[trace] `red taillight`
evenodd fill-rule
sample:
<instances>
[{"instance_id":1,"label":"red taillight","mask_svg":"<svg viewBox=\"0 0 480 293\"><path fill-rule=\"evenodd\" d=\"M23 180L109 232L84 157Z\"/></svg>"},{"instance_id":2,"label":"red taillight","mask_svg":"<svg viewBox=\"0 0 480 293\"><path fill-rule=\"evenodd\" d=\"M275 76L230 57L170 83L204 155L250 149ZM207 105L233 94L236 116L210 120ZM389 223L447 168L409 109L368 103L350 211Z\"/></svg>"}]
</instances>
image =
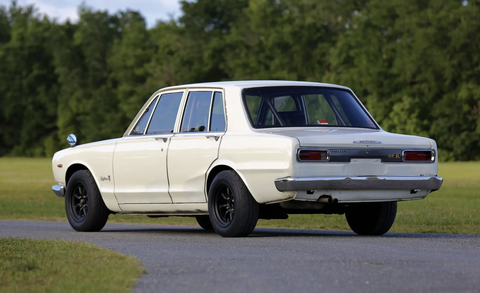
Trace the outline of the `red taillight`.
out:
<instances>
[{"instance_id":1,"label":"red taillight","mask_svg":"<svg viewBox=\"0 0 480 293\"><path fill-rule=\"evenodd\" d=\"M425 162L433 162L435 158L434 152L432 151L405 151L403 157L405 162L406 161Z\"/></svg>"},{"instance_id":2,"label":"red taillight","mask_svg":"<svg viewBox=\"0 0 480 293\"><path fill-rule=\"evenodd\" d=\"M299 161L328 161L330 158L328 151L324 150L300 150L298 154L298 157Z\"/></svg>"}]
</instances>

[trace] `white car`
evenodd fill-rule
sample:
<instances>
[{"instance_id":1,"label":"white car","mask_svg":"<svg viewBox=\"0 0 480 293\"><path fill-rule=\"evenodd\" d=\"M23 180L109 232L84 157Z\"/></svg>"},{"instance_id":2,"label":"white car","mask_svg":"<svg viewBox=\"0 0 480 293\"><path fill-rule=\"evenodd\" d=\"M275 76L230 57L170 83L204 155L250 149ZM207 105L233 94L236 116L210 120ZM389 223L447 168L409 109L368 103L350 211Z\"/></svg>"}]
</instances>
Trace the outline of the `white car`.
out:
<instances>
[{"instance_id":1,"label":"white car","mask_svg":"<svg viewBox=\"0 0 480 293\"><path fill-rule=\"evenodd\" d=\"M434 140L415 136L394 134L383 131L352 91L347 87L323 83L282 81L233 81L182 85L160 89L151 96L121 138L75 146L77 138L73 134L67 139L72 147L58 152L54 155L52 164L54 176L58 184L51 187L57 196L64 197L67 217L74 230L81 231L97 231L103 228L110 213L137 214L152 216L195 216L201 227L208 230L212 229L222 236L247 236L253 231L259 218L272 219L286 219L289 214L310 214L315 213L344 214L351 229L359 235L380 235L387 232L395 221L397 201L423 199L431 192L439 189L443 179L437 176L438 170L437 146Z\"/></svg>"}]
</instances>

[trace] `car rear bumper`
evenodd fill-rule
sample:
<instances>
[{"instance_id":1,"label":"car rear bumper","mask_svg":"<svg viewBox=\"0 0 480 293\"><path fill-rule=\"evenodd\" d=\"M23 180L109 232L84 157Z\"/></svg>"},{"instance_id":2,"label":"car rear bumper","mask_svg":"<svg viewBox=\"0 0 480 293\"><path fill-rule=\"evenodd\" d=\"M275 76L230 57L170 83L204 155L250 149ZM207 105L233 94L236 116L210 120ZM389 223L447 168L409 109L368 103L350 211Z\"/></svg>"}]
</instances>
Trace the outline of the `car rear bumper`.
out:
<instances>
[{"instance_id":1,"label":"car rear bumper","mask_svg":"<svg viewBox=\"0 0 480 293\"><path fill-rule=\"evenodd\" d=\"M443 178L438 176L433 176L429 177L421 176L395 177L376 176L372 177L315 177L293 178L291 177L279 178L275 180L275 185L278 190L282 192L287 191L310 190L383 190L387 189L408 190L406 189L414 190L418 189L423 190L429 190L434 191L439 189L443 182Z\"/></svg>"}]
</instances>

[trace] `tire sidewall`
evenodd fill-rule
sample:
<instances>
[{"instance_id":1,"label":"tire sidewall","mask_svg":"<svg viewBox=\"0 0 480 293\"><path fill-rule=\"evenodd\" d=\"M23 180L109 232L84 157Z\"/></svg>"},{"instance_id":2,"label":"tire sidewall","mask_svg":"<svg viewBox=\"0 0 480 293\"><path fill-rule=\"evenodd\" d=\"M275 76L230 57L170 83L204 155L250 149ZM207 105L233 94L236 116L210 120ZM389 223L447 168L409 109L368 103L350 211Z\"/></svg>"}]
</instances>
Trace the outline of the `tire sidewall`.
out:
<instances>
[{"instance_id":1,"label":"tire sidewall","mask_svg":"<svg viewBox=\"0 0 480 293\"><path fill-rule=\"evenodd\" d=\"M232 185L230 181L231 177L229 173L222 172L216 176L212 183L208 196L208 205L210 221L215 231L221 235L227 233L230 227L235 226L237 215L236 210L233 216L233 220L229 223L225 224L220 218L217 207L215 205L217 201L215 197L219 196L217 192L225 186L228 187L232 191L232 195L235 201L238 202L237 193Z\"/></svg>"},{"instance_id":2,"label":"tire sidewall","mask_svg":"<svg viewBox=\"0 0 480 293\"><path fill-rule=\"evenodd\" d=\"M101 208L100 204L104 204L97 186L88 170L81 170L74 173L68 182L65 198L65 208L68 221L74 230L79 231L92 231L102 229L91 228L98 226L97 222L98 217L95 217L95 213L101 212ZM74 190L79 184L83 185L86 191L88 207L87 214L83 219L77 219L73 211L73 196Z\"/></svg>"},{"instance_id":3,"label":"tire sidewall","mask_svg":"<svg viewBox=\"0 0 480 293\"><path fill-rule=\"evenodd\" d=\"M249 219L241 216L245 214L247 208L248 210L253 205L248 201L254 201L243 182L234 171L221 171L214 179L210 187L208 194L208 206L210 221L215 231L220 235L226 237L247 236L253 229L245 229L246 225L249 225ZM215 205L216 201L215 197L220 196L218 191L226 186L230 189L235 203L233 218L229 223L226 223L219 217L218 210ZM255 225L259 215L254 219Z\"/></svg>"}]
</instances>

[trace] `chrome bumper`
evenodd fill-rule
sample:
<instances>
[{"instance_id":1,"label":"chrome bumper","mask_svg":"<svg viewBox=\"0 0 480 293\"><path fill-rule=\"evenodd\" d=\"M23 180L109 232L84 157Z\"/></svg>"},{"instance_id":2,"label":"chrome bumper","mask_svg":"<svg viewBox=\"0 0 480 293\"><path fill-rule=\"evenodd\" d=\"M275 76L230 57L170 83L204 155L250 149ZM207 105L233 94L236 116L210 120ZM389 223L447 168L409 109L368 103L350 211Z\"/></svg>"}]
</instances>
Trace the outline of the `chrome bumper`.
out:
<instances>
[{"instance_id":1,"label":"chrome bumper","mask_svg":"<svg viewBox=\"0 0 480 293\"><path fill-rule=\"evenodd\" d=\"M65 189L64 186L58 185L53 185L52 188L53 192L59 197L64 197L65 195L65 191L64 193Z\"/></svg>"},{"instance_id":2,"label":"chrome bumper","mask_svg":"<svg viewBox=\"0 0 480 293\"><path fill-rule=\"evenodd\" d=\"M288 177L276 179L275 184L276 188L280 191L313 190L367 190L390 189L418 189L435 191L441 187L444 178L437 176L428 177L420 176L398 177L379 177L314 177L296 178Z\"/></svg>"}]
</instances>

